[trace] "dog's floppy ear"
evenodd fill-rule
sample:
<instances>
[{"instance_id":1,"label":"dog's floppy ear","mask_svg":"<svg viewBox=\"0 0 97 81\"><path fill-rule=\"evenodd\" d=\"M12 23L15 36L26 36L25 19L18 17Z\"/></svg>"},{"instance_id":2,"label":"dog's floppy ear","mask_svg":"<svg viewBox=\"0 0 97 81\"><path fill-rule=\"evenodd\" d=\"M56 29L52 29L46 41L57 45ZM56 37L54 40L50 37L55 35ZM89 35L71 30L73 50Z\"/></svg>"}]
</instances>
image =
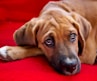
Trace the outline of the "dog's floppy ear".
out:
<instances>
[{"instance_id":1,"label":"dog's floppy ear","mask_svg":"<svg viewBox=\"0 0 97 81\"><path fill-rule=\"evenodd\" d=\"M75 26L78 31L79 36L78 40L79 38L79 53L82 54L82 52L85 46L85 42L87 39L90 33L92 27L91 26L90 22L80 15L76 13L72 13L72 18L75 20L73 22L74 28Z\"/></svg>"},{"instance_id":2,"label":"dog's floppy ear","mask_svg":"<svg viewBox=\"0 0 97 81\"><path fill-rule=\"evenodd\" d=\"M14 35L14 39L17 45L24 46L25 45L29 45L36 46L37 44L37 40L35 39L37 39L36 35L38 31L39 27L37 23L36 24L36 19L37 18L33 19L26 23L21 27L17 30L15 31Z\"/></svg>"}]
</instances>

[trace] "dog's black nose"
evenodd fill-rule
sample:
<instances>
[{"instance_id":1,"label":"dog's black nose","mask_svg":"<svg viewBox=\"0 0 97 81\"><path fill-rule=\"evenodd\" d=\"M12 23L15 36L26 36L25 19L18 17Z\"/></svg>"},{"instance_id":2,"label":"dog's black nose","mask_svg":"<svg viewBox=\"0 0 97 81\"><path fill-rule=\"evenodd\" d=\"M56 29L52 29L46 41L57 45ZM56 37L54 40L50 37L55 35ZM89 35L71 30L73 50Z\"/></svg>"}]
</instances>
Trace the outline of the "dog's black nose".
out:
<instances>
[{"instance_id":1,"label":"dog's black nose","mask_svg":"<svg viewBox=\"0 0 97 81\"><path fill-rule=\"evenodd\" d=\"M67 58L65 59L60 60L60 64L61 68L65 70L65 72L66 72L72 73L74 70L75 72L75 70L77 67L76 68L77 64L77 60L72 58L73 59Z\"/></svg>"}]
</instances>

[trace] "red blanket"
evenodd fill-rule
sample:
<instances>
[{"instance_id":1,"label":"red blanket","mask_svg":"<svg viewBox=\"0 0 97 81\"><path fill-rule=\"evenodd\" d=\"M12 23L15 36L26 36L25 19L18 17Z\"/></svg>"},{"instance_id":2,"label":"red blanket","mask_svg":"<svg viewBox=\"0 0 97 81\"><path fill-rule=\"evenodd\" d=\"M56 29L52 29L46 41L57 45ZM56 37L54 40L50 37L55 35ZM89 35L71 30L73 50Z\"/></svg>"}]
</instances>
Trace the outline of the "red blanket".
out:
<instances>
[{"instance_id":1,"label":"red blanket","mask_svg":"<svg viewBox=\"0 0 97 81\"><path fill-rule=\"evenodd\" d=\"M0 60L0 81L97 81L97 65L90 65L82 64L82 68L80 73L72 76L68 76L61 74L60 74L53 69L49 64L45 57L39 56L35 57L32 57L21 60L10 62L4 62ZM0 0L0 47L6 45L15 45L13 38L13 32L22 25L26 22L33 17L38 16L39 12L42 8L49 0Z\"/></svg>"}]
</instances>

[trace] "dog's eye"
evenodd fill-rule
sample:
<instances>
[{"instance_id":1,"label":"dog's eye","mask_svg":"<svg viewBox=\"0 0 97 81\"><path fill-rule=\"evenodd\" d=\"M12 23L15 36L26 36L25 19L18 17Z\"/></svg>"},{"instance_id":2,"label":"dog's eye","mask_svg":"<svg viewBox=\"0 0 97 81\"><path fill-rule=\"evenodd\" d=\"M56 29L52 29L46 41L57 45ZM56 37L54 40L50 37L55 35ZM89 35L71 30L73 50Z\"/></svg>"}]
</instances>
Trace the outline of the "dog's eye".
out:
<instances>
[{"instance_id":1,"label":"dog's eye","mask_svg":"<svg viewBox=\"0 0 97 81\"><path fill-rule=\"evenodd\" d=\"M78 36L74 33L71 33L70 36L70 42L72 42L72 43L76 40L76 36Z\"/></svg>"},{"instance_id":2,"label":"dog's eye","mask_svg":"<svg viewBox=\"0 0 97 81\"><path fill-rule=\"evenodd\" d=\"M49 37L45 40L44 44L49 47L54 47L55 45L55 41L53 37Z\"/></svg>"}]
</instances>

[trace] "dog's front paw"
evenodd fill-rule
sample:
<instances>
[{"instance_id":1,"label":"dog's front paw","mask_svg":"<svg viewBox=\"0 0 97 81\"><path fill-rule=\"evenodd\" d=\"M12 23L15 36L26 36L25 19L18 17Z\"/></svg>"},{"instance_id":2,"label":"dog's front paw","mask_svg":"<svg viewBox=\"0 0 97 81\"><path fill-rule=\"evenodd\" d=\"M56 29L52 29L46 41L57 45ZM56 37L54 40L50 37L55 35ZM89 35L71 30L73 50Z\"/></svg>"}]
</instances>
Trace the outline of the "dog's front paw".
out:
<instances>
[{"instance_id":1,"label":"dog's front paw","mask_svg":"<svg viewBox=\"0 0 97 81\"><path fill-rule=\"evenodd\" d=\"M2 60L9 61L10 59L8 56L8 48L10 47L6 46L3 46L5 47L1 47L0 50L0 59Z\"/></svg>"}]
</instances>

